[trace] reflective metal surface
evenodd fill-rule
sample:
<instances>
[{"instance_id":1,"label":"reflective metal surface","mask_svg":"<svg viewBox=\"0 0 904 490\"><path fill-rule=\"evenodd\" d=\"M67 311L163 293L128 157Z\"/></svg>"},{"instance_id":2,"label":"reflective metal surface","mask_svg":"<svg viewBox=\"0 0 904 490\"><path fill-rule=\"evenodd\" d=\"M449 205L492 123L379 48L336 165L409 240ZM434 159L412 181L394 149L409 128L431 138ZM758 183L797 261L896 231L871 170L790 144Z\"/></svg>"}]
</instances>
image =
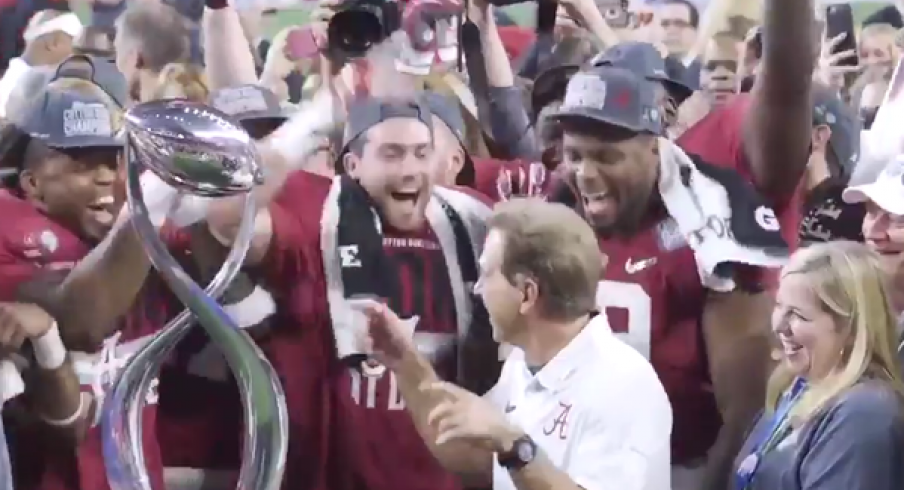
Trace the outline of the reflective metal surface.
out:
<instances>
[{"instance_id":1,"label":"reflective metal surface","mask_svg":"<svg viewBox=\"0 0 904 490\"><path fill-rule=\"evenodd\" d=\"M10 462L7 441L2 417L0 417L0 490L13 490L12 479L12 470Z\"/></svg>"},{"instance_id":2,"label":"reflective metal surface","mask_svg":"<svg viewBox=\"0 0 904 490\"><path fill-rule=\"evenodd\" d=\"M182 100L159 100L135 106L125 114L125 125L136 159L170 185L185 192L202 196L217 197L249 192L255 184L261 180L260 169L256 162L257 156L252 139L241 127L231 121L228 116L212 108Z\"/></svg>"},{"instance_id":3,"label":"reflective metal surface","mask_svg":"<svg viewBox=\"0 0 904 490\"><path fill-rule=\"evenodd\" d=\"M276 490L280 487L286 459L288 419L284 392L272 367L247 334L239 329L216 301L239 271L251 241L255 209L249 190L262 179L252 139L225 115L204 105L177 100L167 100L138 105L126 113L128 136L128 201L134 215L134 225L154 266L176 295L188 308L167 325L127 363L105 400L102 415L102 437L104 458L111 488L115 490L150 490L151 486L142 446L142 413L151 384L158 375L161 364L190 327L194 316L222 352L239 386L245 422L243 457L237 488L244 490ZM143 169L150 170L172 186L185 192L212 197L246 194L243 218L237 238L224 264L205 291L188 276L169 253L151 222L143 197L139 177Z\"/></svg>"}]
</instances>

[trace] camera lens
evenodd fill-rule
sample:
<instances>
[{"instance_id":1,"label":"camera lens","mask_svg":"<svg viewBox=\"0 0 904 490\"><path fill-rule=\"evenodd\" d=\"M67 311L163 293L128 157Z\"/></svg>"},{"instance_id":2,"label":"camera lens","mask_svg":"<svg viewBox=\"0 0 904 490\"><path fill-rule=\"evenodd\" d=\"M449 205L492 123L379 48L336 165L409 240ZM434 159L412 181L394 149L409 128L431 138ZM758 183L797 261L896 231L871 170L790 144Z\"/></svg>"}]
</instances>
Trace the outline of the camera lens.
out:
<instances>
[{"instance_id":1,"label":"camera lens","mask_svg":"<svg viewBox=\"0 0 904 490\"><path fill-rule=\"evenodd\" d=\"M349 58L355 58L363 56L374 45L380 42L386 37L381 11L378 6L361 4L335 14L328 26L328 41L332 49Z\"/></svg>"}]
</instances>

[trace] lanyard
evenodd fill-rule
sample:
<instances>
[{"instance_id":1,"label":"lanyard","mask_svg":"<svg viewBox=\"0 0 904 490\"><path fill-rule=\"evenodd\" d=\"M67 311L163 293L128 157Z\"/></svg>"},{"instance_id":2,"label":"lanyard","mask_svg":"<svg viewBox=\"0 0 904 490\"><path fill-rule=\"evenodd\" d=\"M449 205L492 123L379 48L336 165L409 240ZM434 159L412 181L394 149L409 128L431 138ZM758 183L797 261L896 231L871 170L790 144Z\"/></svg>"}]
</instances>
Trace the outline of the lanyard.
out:
<instances>
[{"instance_id":1,"label":"lanyard","mask_svg":"<svg viewBox=\"0 0 904 490\"><path fill-rule=\"evenodd\" d=\"M789 391L784 394L768 424L763 430L757 431L752 436L756 441L751 447L750 452L741 462L736 472L736 481L735 490L745 490L749 488L763 455L777 446L784 436L788 427L788 417L791 410L806 388L806 382L801 378L797 378Z\"/></svg>"}]
</instances>

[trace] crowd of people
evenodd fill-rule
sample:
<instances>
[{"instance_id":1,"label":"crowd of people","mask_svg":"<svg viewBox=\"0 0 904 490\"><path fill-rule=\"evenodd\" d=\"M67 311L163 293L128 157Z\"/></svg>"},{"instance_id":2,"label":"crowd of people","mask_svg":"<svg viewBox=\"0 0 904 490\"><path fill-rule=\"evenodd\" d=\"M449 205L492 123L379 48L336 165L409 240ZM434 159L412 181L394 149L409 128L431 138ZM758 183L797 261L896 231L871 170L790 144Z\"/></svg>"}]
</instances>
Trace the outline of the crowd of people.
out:
<instances>
[{"instance_id":1,"label":"crowd of people","mask_svg":"<svg viewBox=\"0 0 904 490\"><path fill-rule=\"evenodd\" d=\"M188 276L202 286L212 280L239 234L245 211L244 195L197 200L174 188L129 149L125 120L133 106L180 98L220 113L251 136L264 178L253 190L256 218L242 269L218 302L258 348L278 378L289 419L281 488L295 490L782 490L904 490L904 377L900 317L904 309L904 111L900 72L902 12L890 5L847 32L831 33L825 7L811 0L763 0L752 16L730 14L734 2L566 0L538 5L536 27L520 27L487 0L453 3L410 0L399 6L401 25L360 53L336 48L355 36L336 28L337 15L362 2L320 0L306 25L288 27L269 40L262 33L268 12L229 1L95 0L92 24L65 9L43 4L18 31L0 86L0 490L113 490L103 441L105 400L123 367L185 308L151 265L133 222L148 218ZM215 490L236 488L244 446L254 429L225 358L199 323L181 340L162 367L141 411L143 460L149 479L129 487L156 490ZM139 164L147 217L131 209L125 194L126 167ZM21 11L27 2L0 3L0 12Z\"/></svg>"}]
</instances>

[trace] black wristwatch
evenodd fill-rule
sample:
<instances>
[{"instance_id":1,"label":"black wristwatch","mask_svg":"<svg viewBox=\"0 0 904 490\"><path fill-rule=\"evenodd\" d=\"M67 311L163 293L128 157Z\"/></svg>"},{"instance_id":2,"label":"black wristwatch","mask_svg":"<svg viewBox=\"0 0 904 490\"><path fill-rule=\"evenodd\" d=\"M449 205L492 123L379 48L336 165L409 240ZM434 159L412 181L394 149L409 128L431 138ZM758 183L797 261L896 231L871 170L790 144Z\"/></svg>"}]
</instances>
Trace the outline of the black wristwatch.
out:
<instances>
[{"instance_id":1,"label":"black wristwatch","mask_svg":"<svg viewBox=\"0 0 904 490\"><path fill-rule=\"evenodd\" d=\"M537 452L537 444L530 436L525 434L514 441L512 446L507 452L497 453L497 459L500 466L508 470L518 470L529 464L535 459Z\"/></svg>"}]
</instances>

